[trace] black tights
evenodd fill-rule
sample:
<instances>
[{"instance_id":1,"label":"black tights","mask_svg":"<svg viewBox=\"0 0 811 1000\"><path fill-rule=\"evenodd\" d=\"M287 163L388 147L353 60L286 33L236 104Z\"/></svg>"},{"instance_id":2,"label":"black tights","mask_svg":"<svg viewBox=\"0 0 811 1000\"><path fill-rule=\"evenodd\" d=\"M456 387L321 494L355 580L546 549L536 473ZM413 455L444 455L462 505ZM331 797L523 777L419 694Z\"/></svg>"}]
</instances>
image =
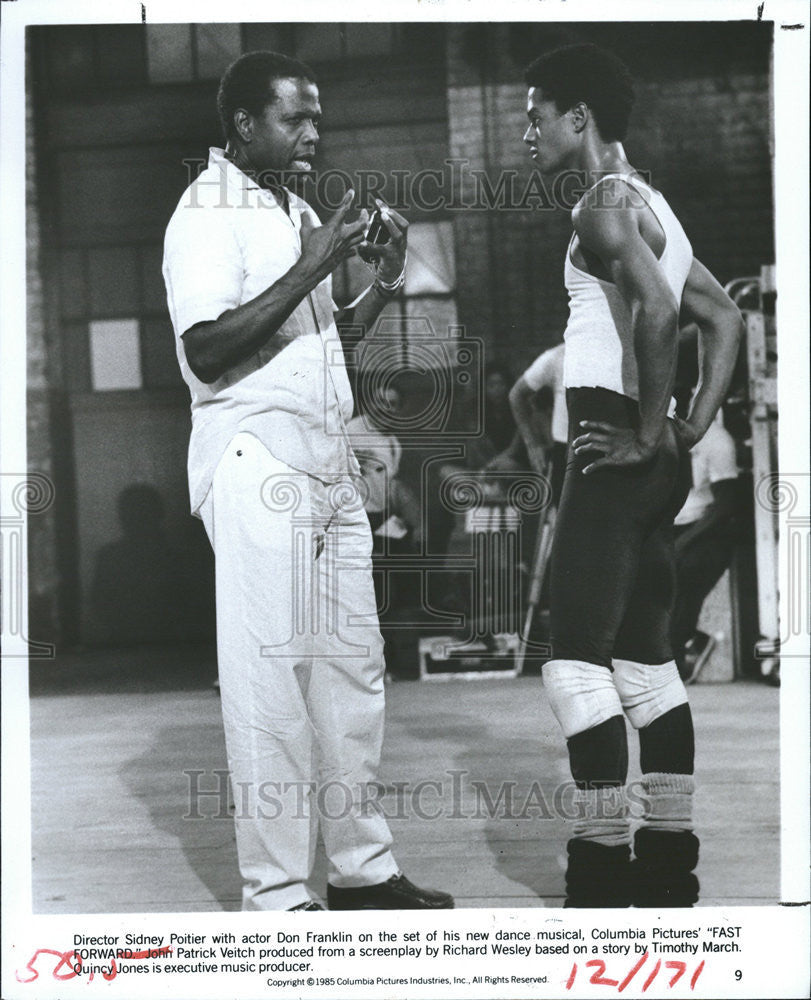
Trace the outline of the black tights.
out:
<instances>
[{"instance_id":1,"label":"black tights","mask_svg":"<svg viewBox=\"0 0 811 1000\"><path fill-rule=\"evenodd\" d=\"M670 620L674 596L673 519L683 504L690 486L690 456L673 423L668 422L659 450L649 461L636 466L603 468L586 476L581 471L598 453L574 454L570 446L551 559L550 607L552 658L579 660L611 668L612 656L652 665L671 661ZM638 426L638 406L631 398L603 389L580 388L567 390L571 440L583 433L580 420L599 420L621 427Z\"/></svg>"},{"instance_id":2,"label":"black tights","mask_svg":"<svg viewBox=\"0 0 811 1000\"><path fill-rule=\"evenodd\" d=\"M612 669L612 657L653 665L673 660L670 638L675 579L672 520L683 504L690 486L690 456L673 423L668 422L659 450L642 465L601 469L587 476L581 471L598 453L574 454L570 446L551 559L551 639L553 658L588 662ZM580 787L625 783L629 763L624 719L619 715L567 740L573 777ZM689 706L682 704L639 731L642 772L693 773L694 735ZM619 427L638 427L638 404L628 397L600 388L568 389L569 441L582 434L581 420L603 421Z\"/></svg>"},{"instance_id":3,"label":"black tights","mask_svg":"<svg viewBox=\"0 0 811 1000\"><path fill-rule=\"evenodd\" d=\"M625 723L623 716L615 716L567 740L571 772L578 788L617 786L623 786L627 780L628 750ZM685 703L667 712L639 731L640 753L640 767L643 774L654 772L693 774L695 749L693 724L689 705Z\"/></svg>"}]
</instances>

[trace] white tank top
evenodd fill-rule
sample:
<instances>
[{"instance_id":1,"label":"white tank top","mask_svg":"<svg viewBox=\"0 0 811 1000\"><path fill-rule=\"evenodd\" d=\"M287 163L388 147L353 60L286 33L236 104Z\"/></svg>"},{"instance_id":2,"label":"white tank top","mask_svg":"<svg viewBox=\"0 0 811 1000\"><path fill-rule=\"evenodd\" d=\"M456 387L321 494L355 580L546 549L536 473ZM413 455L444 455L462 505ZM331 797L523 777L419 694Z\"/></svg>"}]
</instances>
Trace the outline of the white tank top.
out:
<instances>
[{"instance_id":1,"label":"white tank top","mask_svg":"<svg viewBox=\"0 0 811 1000\"><path fill-rule=\"evenodd\" d=\"M611 282L600 279L576 267L571 260L579 241L575 232L567 249L564 272L564 278L569 297L569 317L565 332L564 383L566 387L602 387L638 400L638 371L634 348L630 311L616 286ZM693 258L691 245L678 220L662 195L635 176L612 174L600 179L599 183L611 177L618 177L635 188L651 208L664 233L665 247L659 261L676 301L680 303Z\"/></svg>"}]
</instances>

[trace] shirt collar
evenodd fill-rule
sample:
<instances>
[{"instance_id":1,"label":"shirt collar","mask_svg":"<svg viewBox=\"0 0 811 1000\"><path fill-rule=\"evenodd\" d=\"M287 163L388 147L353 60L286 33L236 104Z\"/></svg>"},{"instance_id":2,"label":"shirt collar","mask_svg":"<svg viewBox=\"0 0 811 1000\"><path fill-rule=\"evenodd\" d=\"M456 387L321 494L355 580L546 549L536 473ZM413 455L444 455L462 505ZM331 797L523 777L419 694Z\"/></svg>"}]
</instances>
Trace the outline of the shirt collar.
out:
<instances>
[{"instance_id":1,"label":"shirt collar","mask_svg":"<svg viewBox=\"0 0 811 1000\"><path fill-rule=\"evenodd\" d=\"M209 147L209 167L217 167L225 173L228 188L238 194L240 199L239 204L245 191L254 191L267 202L275 207L280 207L273 193L261 187L254 180L227 157L224 149L217 147ZM286 198L290 218L293 222L296 229L300 229L300 219L301 209L294 194L286 186L280 189Z\"/></svg>"}]
</instances>

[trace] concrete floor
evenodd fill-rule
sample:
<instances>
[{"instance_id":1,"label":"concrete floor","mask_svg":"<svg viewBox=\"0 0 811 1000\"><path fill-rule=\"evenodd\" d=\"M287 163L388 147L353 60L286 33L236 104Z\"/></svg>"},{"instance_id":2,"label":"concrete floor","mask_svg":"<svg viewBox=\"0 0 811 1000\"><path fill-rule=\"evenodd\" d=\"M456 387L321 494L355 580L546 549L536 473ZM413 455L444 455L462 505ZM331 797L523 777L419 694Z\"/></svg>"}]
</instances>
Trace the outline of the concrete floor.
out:
<instances>
[{"instance_id":1,"label":"concrete floor","mask_svg":"<svg viewBox=\"0 0 811 1000\"><path fill-rule=\"evenodd\" d=\"M212 789L226 765L217 694L210 686L216 672L210 647L73 653L54 664L32 666L31 738L34 911L39 913L186 912L239 909L240 891L232 819L215 797L200 800L200 812L210 818L189 819L189 770L203 771L200 788ZM538 677L520 679L441 683L400 682L387 685L387 727L381 778L387 789L382 801L393 831L398 862L414 881L452 891L459 907L553 907L562 905L565 821L543 812L553 812L555 788L568 778L565 751ZM698 741L696 827L701 840L701 904L764 905L779 900L779 768L778 691L754 682L697 685L690 689ZM312 883L315 893L324 893L325 862L318 857ZM631 778L638 774L633 738Z\"/></svg>"}]
</instances>

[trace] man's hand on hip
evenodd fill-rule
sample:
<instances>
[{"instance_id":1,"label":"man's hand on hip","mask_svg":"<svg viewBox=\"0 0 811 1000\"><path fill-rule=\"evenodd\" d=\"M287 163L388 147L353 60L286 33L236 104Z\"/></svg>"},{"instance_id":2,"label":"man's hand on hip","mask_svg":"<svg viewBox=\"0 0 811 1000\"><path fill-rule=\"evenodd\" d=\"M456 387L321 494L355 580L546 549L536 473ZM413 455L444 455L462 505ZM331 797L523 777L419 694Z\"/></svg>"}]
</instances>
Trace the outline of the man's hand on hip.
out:
<instances>
[{"instance_id":1,"label":"man's hand on hip","mask_svg":"<svg viewBox=\"0 0 811 1000\"><path fill-rule=\"evenodd\" d=\"M677 416L673 416L673 421L688 450L692 449L699 440L701 436L693 425L689 420L684 420Z\"/></svg>"},{"instance_id":2,"label":"man's hand on hip","mask_svg":"<svg viewBox=\"0 0 811 1000\"><path fill-rule=\"evenodd\" d=\"M640 441L634 429L617 427L601 421L580 421L584 433L573 440L573 451L577 455L589 452L597 452L603 455L582 469L584 474L589 474L602 467L611 466L624 466L640 464L649 460L655 453L655 447Z\"/></svg>"}]
</instances>

